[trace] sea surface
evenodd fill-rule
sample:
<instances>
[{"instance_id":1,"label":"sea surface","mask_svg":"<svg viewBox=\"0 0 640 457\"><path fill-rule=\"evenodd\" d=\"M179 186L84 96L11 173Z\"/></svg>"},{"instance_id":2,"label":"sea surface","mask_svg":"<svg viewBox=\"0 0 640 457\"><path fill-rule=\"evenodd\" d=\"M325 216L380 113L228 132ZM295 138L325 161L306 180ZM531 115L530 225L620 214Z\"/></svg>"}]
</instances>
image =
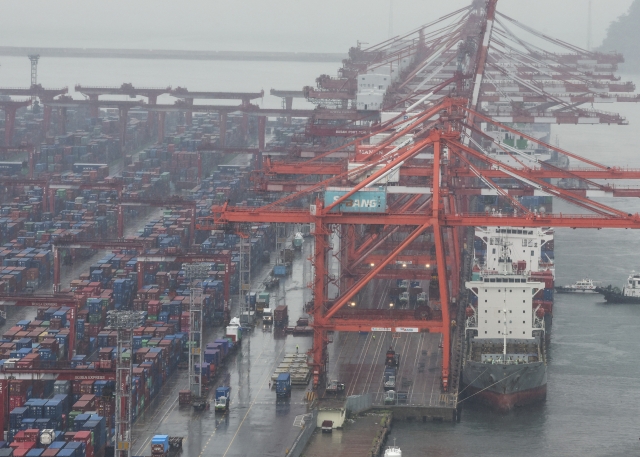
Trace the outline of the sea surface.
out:
<instances>
[{"instance_id":1,"label":"sea surface","mask_svg":"<svg viewBox=\"0 0 640 457\"><path fill-rule=\"evenodd\" d=\"M556 295L549 353L548 397L545 403L506 414L495 414L482 407L464 403L461 423L396 423L392 434L406 457L419 456L439 457L466 456L640 456L640 305L606 305L598 295ZM101 59L43 59L39 67L39 81L46 87L73 86L77 84L119 86L124 82L147 87L181 86L194 90L229 91L258 91L262 89L268 94L270 88L299 90L305 85L315 86L315 78L321 74L335 75L340 63L255 62ZM555 242L556 284L569 284L581 278L590 278L606 284L622 285L631 270L640 270L640 231L622 230L585 230L557 229ZM623 113L631 124L627 126L552 126L553 142L559 141L560 147L593 160L612 166L639 168L640 106L633 104L619 104L594 107ZM0 87L25 87L29 86L29 62L27 58L3 57L0 61ZM603 199L599 201L633 213L640 212L640 199ZM281 107L280 99L267 95L258 103L266 107ZM555 200L554 212L577 213L577 209ZM302 100L294 100L294 107L305 108L311 105ZM623 78L640 81L640 76Z\"/></svg>"},{"instance_id":2,"label":"sea surface","mask_svg":"<svg viewBox=\"0 0 640 457\"><path fill-rule=\"evenodd\" d=\"M640 456L640 305L607 305L600 295L556 294L549 352L547 401L537 406L519 409L507 414L493 413L481 406L463 402L462 420L458 424L436 423L396 423L391 436L401 448L404 456L448 457L509 456L543 457L560 456ZM571 284L583 277L622 287L632 269L640 272L640 231L627 230L556 229L555 241L556 285ZM638 145L640 138L640 106L635 104L599 105L594 108L622 113L629 121L629 126L552 126L552 143L558 139L561 148L610 166L640 168ZM640 199L603 198L598 201L632 213L640 213ZM574 214L583 212L554 198L554 212ZM624 78L640 81L640 77L630 77Z\"/></svg>"}]
</instances>

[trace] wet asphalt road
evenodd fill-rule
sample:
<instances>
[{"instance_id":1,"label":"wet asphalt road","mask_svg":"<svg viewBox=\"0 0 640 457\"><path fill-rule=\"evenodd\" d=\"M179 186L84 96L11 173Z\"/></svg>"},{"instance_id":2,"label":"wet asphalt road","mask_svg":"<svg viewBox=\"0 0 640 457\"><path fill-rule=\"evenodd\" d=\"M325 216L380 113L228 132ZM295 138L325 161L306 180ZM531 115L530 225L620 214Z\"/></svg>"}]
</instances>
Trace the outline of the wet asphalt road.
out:
<instances>
[{"instance_id":1,"label":"wet asphalt road","mask_svg":"<svg viewBox=\"0 0 640 457\"><path fill-rule=\"evenodd\" d=\"M335 379L345 383L346 395L370 394L373 404L382 405L384 401L383 377L386 353L389 348L393 348L400 358L397 379L397 390L407 392L409 405L433 406L444 406L446 398L441 397L441 371L442 355L440 347L442 334L424 333L396 333L378 331L354 333L336 332L333 338L333 343L329 345L329 361L328 370L330 379ZM388 294L389 280L374 280L368 285L360 296L357 304L358 308L375 309L387 309L390 301Z\"/></svg>"},{"instance_id":2,"label":"wet asphalt road","mask_svg":"<svg viewBox=\"0 0 640 457\"><path fill-rule=\"evenodd\" d=\"M211 386L210 397L219 385L231 385L231 402L229 412L217 414L213 409L195 413L190 407L178 405L178 391L188 388L188 376L186 370L176 373L134 425L133 455L150 455L150 440L154 434L168 434L172 436L184 436L183 455L190 457L215 456L283 456L301 430L293 425L295 417L307 413L307 404L304 400L308 387L294 385L291 399L276 400L275 388L269 389L269 382L275 369L287 353L294 353L298 344L300 353L309 349L313 338L278 335L268 326L264 328L259 320L254 330L243 338L243 343L236 353L231 355ZM305 263L310 251L310 242L306 241L302 254L297 252L292 275L279 287L279 303L287 302L291 324L302 314L303 304L309 293L305 286L308 282L309 268ZM252 290L260 290L260 285L270 270L270 266L265 266L260 274L255 276ZM222 329L216 328L208 333L205 341L212 341L222 335Z\"/></svg>"}]
</instances>

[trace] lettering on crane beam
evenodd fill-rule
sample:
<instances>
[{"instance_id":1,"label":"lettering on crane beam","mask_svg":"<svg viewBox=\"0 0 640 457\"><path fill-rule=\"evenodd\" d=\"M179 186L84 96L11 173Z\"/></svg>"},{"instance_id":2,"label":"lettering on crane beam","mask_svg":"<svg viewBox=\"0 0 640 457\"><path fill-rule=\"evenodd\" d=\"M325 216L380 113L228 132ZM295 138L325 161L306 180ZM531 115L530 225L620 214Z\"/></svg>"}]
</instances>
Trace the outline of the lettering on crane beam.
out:
<instances>
[{"instance_id":1,"label":"lettering on crane beam","mask_svg":"<svg viewBox=\"0 0 640 457\"><path fill-rule=\"evenodd\" d=\"M332 209L332 212L351 212L359 213L363 212L378 213L383 213L387 211L386 190L383 188L362 189L356 192L348 198L341 202L337 207ZM350 191L352 189L338 188L330 188L325 191L325 207L333 204Z\"/></svg>"},{"instance_id":2,"label":"lettering on crane beam","mask_svg":"<svg viewBox=\"0 0 640 457\"><path fill-rule=\"evenodd\" d=\"M419 331L419 329L418 328L400 327L396 327L395 331L398 333L418 333Z\"/></svg>"},{"instance_id":3,"label":"lettering on crane beam","mask_svg":"<svg viewBox=\"0 0 640 457\"><path fill-rule=\"evenodd\" d=\"M381 203L379 199L369 199L371 200L363 199L346 199L342 204L347 207L360 208L381 208ZM340 197L335 195L333 201L337 201Z\"/></svg>"}]
</instances>

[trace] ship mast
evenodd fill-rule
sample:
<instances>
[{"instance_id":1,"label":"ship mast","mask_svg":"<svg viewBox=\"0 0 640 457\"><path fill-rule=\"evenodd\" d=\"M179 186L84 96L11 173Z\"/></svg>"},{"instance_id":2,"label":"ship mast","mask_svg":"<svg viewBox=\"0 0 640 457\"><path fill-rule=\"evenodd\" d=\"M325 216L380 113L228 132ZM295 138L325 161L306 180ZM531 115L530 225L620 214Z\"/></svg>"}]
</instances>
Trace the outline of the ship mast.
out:
<instances>
[{"instance_id":1,"label":"ship mast","mask_svg":"<svg viewBox=\"0 0 640 457\"><path fill-rule=\"evenodd\" d=\"M499 273L505 275L513 274L513 267L509 253L509 243L506 238L500 237L500 244L501 254L499 260ZM507 346L507 293L505 287L504 291L503 322L503 363L506 364Z\"/></svg>"}]
</instances>

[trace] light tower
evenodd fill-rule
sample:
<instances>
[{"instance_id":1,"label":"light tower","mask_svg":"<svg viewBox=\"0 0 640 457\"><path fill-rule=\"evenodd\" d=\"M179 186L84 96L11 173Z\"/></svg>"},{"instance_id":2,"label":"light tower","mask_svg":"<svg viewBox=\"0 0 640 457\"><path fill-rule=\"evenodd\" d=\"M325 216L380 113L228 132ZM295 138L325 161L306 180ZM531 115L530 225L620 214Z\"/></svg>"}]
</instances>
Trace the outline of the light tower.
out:
<instances>
[{"instance_id":1,"label":"light tower","mask_svg":"<svg viewBox=\"0 0 640 457\"><path fill-rule=\"evenodd\" d=\"M37 68L40 55L35 54L33 55L29 55L28 57L31 62L31 86L33 86L37 84Z\"/></svg>"},{"instance_id":2,"label":"light tower","mask_svg":"<svg viewBox=\"0 0 640 457\"><path fill-rule=\"evenodd\" d=\"M126 311L108 311L107 316L107 322L109 326L117 331L116 380L115 444L115 457L129 457L132 438L132 418L131 385L133 378L132 366L133 358L133 329L144 324L144 316L142 312Z\"/></svg>"},{"instance_id":3,"label":"light tower","mask_svg":"<svg viewBox=\"0 0 640 457\"><path fill-rule=\"evenodd\" d=\"M190 283L190 301L189 340L188 344L189 356L189 390L191 391L192 403L196 405L204 406L202 395L202 372L201 374L203 359L203 290L201 286L197 285L197 280L207 279L210 268L210 264L206 263L195 263L193 264L183 264L186 276ZM195 287L193 282L196 282Z\"/></svg>"},{"instance_id":4,"label":"light tower","mask_svg":"<svg viewBox=\"0 0 640 457\"><path fill-rule=\"evenodd\" d=\"M29 87L33 88L37 83L37 68L40 55L36 54L32 54L34 55L29 55L28 57L31 62L31 86ZM32 95L31 99L33 104L36 100L36 96Z\"/></svg>"}]
</instances>

